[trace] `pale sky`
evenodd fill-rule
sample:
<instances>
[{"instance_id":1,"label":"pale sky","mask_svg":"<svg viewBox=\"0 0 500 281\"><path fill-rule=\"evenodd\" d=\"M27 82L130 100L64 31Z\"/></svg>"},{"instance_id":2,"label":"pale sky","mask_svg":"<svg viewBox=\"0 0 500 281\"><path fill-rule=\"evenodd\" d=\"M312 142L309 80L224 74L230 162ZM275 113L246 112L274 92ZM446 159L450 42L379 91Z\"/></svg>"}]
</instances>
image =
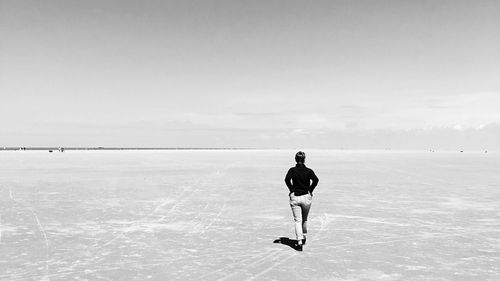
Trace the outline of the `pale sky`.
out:
<instances>
[{"instance_id":1,"label":"pale sky","mask_svg":"<svg viewBox=\"0 0 500 281\"><path fill-rule=\"evenodd\" d=\"M402 1L254 1L187 1L10 1L0 0L0 146L112 146L314 148L441 148L500 149L500 1Z\"/></svg>"}]
</instances>

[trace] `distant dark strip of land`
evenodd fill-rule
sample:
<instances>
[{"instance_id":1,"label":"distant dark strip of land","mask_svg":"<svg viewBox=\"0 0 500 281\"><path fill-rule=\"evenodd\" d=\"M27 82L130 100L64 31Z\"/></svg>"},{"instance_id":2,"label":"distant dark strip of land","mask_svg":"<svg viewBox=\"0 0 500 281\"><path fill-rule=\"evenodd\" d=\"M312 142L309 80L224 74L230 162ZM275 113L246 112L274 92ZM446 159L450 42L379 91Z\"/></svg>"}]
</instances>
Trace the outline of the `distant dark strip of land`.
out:
<instances>
[{"instance_id":1,"label":"distant dark strip of land","mask_svg":"<svg viewBox=\"0 0 500 281\"><path fill-rule=\"evenodd\" d=\"M253 150L256 148L234 148L202 147L0 147L0 151L4 150L5 151L20 151L18 150L25 151L55 151L78 150Z\"/></svg>"}]
</instances>

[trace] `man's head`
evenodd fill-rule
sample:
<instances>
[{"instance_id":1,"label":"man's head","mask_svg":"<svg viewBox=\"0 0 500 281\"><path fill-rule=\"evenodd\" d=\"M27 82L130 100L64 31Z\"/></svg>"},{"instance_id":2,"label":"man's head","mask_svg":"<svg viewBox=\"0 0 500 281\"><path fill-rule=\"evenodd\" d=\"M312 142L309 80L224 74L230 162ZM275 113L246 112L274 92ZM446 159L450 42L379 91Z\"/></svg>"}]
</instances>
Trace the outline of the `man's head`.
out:
<instances>
[{"instance_id":1,"label":"man's head","mask_svg":"<svg viewBox=\"0 0 500 281\"><path fill-rule=\"evenodd\" d=\"M295 156L295 160L297 163L298 164L304 164L305 160L305 156L306 157L304 152L300 151L298 152L297 152Z\"/></svg>"}]
</instances>

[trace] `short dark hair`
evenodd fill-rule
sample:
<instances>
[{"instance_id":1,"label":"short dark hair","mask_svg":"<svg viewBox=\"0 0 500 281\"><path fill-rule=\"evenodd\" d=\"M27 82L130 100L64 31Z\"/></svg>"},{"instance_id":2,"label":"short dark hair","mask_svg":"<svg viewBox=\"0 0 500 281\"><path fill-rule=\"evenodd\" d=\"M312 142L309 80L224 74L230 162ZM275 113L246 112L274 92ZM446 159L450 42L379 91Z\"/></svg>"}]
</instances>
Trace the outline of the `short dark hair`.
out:
<instances>
[{"instance_id":1,"label":"short dark hair","mask_svg":"<svg viewBox=\"0 0 500 281\"><path fill-rule=\"evenodd\" d=\"M304 152L300 151L296 153L295 157L295 161L298 163L304 163L305 161L306 156Z\"/></svg>"}]
</instances>

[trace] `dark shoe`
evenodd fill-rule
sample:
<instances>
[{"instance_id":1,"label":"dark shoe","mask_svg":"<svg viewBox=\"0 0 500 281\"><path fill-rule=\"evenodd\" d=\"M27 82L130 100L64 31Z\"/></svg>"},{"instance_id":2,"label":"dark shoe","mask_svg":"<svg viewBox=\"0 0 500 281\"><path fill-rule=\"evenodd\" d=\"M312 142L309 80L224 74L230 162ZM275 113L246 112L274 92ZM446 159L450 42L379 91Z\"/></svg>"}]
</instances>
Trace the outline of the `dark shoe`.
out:
<instances>
[{"instance_id":1,"label":"dark shoe","mask_svg":"<svg viewBox=\"0 0 500 281\"><path fill-rule=\"evenodd\" d=\"M303 245L296 245L296 250L299 251L303 251Z\"/></svg>"},{"instance_id":2,"label":"dark shoe","mask_svg":"<svg viewBox=\"0 0 500 281\"><path fill-rule=\"evenodd\" d=\"M306 243L306 238L305 236L303 240L302 238L302 244L305 245Z\"/></svg>"}]
</instances>

